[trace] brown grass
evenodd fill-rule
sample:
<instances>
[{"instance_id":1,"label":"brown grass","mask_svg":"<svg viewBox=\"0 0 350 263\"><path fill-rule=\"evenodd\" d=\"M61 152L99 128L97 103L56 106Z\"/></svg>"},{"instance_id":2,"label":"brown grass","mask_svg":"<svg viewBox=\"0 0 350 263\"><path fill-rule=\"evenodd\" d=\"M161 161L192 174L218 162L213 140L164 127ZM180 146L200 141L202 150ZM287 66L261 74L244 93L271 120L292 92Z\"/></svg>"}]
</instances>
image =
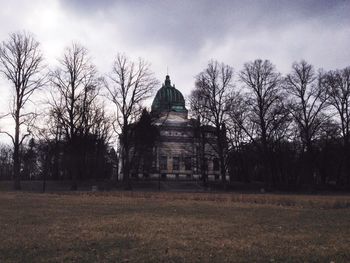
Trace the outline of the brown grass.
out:
<instances>
[{"instance_id":1,"label":"brown grass","mask_svg":"<svg viewBox=\"0 0 350 263\"><path fill-rule=\"evenodd\" d=\"M213 194L118 192L109 193L45 194L0 192L0 262L332 262L350 262L350 196L318 196L255 194Z\"/></svg>"}]
</instances>

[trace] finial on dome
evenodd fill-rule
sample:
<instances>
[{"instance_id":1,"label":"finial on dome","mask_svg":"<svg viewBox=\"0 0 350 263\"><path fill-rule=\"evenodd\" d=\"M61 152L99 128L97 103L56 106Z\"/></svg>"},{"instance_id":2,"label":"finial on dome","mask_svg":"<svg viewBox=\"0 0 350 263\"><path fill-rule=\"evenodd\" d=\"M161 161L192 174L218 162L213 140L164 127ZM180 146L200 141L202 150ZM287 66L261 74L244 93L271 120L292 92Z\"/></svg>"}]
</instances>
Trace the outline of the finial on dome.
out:
<instances>
[{"instance_id":1,"label":"finial on dome","mask_svg":"<svg viewBox=\"0 0 350 263\"><path fill-rule=\"evenodd\" d=\"M170 76L168 75L166 75L165 84L165 86L171 86Z\"/></svg>"}]
</instances>

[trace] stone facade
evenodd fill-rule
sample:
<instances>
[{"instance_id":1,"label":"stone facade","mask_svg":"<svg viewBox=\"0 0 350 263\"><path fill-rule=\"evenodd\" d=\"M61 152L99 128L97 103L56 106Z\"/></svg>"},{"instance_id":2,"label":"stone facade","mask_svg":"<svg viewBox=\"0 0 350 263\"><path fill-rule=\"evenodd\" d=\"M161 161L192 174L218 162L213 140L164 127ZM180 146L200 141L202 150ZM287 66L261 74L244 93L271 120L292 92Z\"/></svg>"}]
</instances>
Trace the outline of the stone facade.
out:
<instances>
[{"instance_id":1,"label":"stone facade","mask_svg":"<svg viewBox=\"0 0 350 263\"><path fill-rule=\"evenodd\" d=\"M172 179L200 179L205 173L209 180L218 179L220 172L219 163L215 149L215 141L214 129L209 126L201 128L201 136L199 132L199 124L197 120L188 118L188 111L185 106L185 101L183 95L171 84L169 76L166 76L165 82L154 98L151 114L158 129L159 134L152 152L152 168L149 173L147 171L147 177L153 178ZM145 177L144 171L139 171L131 170L132 177ZM203 135L205 138L205 144L203 139Z\"/></svg>"},{"instance_id":2,"label":"stone facade","mask_svg":"<svg viewBox=\"0 0 350 263\"><path fill-rule=\"evenodd\" d=\"M160 134L159 138L156 143L155 150L154 166L156 173L152 176L160 176L164 178L191 179L198 179L202 176L201 153L202 151L200 139L196 134L196 121L192 119L188 119L187 114L185 115L171 111L166 113L156 121ZM205 162L207 166L205 171L208 175L209 179L213 179L219 175L219 166L214 167L215 160L217 160L215 152L211 144L206 143L204 152L207 159ZM209 129L207 136L212 134ZM216 143L213 139L212 143Z\"/></svg>"}]
</instances>

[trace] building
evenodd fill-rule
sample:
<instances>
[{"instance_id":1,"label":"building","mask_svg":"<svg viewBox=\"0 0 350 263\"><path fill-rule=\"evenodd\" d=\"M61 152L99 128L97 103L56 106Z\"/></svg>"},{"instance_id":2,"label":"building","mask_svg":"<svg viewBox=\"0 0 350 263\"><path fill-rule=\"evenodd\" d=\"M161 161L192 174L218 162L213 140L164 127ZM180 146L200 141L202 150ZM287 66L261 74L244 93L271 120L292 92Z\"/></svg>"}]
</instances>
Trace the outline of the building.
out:
<instances>
[{"instance_id":1,"label":"building","mask_svg":"<svg viewBox=\"0 0 350 263\"><path fill-rule=\"evenodd\" d=\"M152 160L146 161L152 163L151 168L146 173L139 168L137 170L133 169L131 171L132 177L144 177L168 179L200 179L204 176L210 180L219 179L220 169L219 161L215 149L215 135L213 127L208 126L204 127L196 120L188 117L188 111L185 105L185 100L180 91L176 89L174 85L171 85L170 77L167 75L164 83L161 88L157 92L152 104L151 113L153 124L158 128L158 135L152 150ZM146 167L142 165L138 167Z\"/></svg>"}]
</instances>

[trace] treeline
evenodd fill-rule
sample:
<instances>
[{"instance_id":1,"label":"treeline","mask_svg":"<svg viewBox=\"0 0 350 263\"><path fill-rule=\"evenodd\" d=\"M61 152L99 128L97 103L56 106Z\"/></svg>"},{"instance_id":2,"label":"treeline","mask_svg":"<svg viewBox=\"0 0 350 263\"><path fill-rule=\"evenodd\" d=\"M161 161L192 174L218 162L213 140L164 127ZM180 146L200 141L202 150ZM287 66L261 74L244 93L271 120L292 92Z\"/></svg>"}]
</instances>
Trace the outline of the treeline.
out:
<instances>
[{"instance_id":1,"label":"treeline","mask_svg":"<svg viewBox=\"0 0 350 263\"><path fill-rule=\"evenodd\" d=\"M72 190L77 190L79 180L94 179L118 178L118 169L119 160L114 145L118 142L123 146L118 149L124 173L124 180L128 182L128 171L130 164L127 158L122 157L129 151L128 130L132 123L140 116L142 109L142 102L150 96L158 83L150 69L148 63L141 59L133 61L123 54L117 54L109 73L104 75L100 74L91 60L86 48L79 44L74 43L67 47L59 59L56 67L49 67L46 63L40 48L40 43L30 34L26 32L12 33L7 40L2 41L0 48L0 74L8 81L12 97L10 103L10 111L0 115L0 119L12 119L15 128L12 132L6 127L1 126L0 133L7 135L12 140L12 148L2 144L0 151L0 179L14 179L14 189L21 189L20 181L24 179L45 179L72 180Z\"/></svg>"},{"instance_id":2,"label":"treeline","mask_svg":"<svg viewBox=\"0 0 350 263\"><path fill-rule=\"evenodd\" d=\"M261 181L265 183L267 188L283 187L288 188L304 186L313 187L317 185L328 186L332 185L343 186L350 184L349 126L350 122L350 67L339 70L324 71L315 69L312 65L304 61L294 63L290 73L284 76L280 73L270 61L259 59L245 64L242 70L235 74L232 67L212 60L206 69L196 76L196 85L191 97L191 106L194 115L204 123L215 127L217 139L216 147L221 165L221 177L224 184L227 177L233 180L246 182Z\"/></svg>"},{"instance_id":3,"label":"treeline","mask_svg":"<svg viewBox=\"0 0 350 263\"><path fill-rule=\"evenodd\" d=\"M39 44L32 35L25 32L11 34L0 46L0 74L8 81L12 95L10 112L1 114L0 119L11 118L14 124L13 132L1 126L0 133L8 135L12 142L11 147L3 144L0 148L0 179L14 179L14 189L20 189L20 179L72 179L72 189L77 189L79 180L91 179L118 178L118 169L122 171L125 184L130 187L130 171L133 164L130 155L133 143L132 128L140 118L144 106L143 102L152 95L159 82L155 78L148 63L141 59L133 61L123 54L117 54L109 73L101 75L90 59L87 49L75 43L65 49L56 67L49 67L45 61ZM201 124L214 127L216 138L215 148L219 160L222 184L228 184L228 180L247 182L260 181L265 183L267 188L325 185L350 185L350 162L349 135L350 113L349 105L350 91L350 68L328 71L318 70L305 61L294 63L289 74L283 76L270 61L260 59L245 64L241 71L235 72L231 66L211 60L205 69L196 76L194 89L189 97L191 116ZM118 142L117 151L111 146ZM140 151L144 151L140 142Z\"/></svg>"},{"instance_id":4,"label":"treeline","mask_svg":"<svg viewBox=\"0 0 350 263\"><path fill-rule=\"evenodd\" d=\"M65 49L63 56L59 60L59 64L56 68L48 70L44 65L43 56L39 48L39 44L31 35L24 33L16 33L11 35L9 40L2 43L0 49L1 72L12 85L13 103L10 111L5 117L9 116L14 120L15 128L14 134L0 130L11 138L13 144L12 153L13 158L10 164L8 159L9 151L5 146L1 152L1 158L6 160L1 169L5 169L1 178L9 178L8 167L12 167L12 174L15 189L20 189L20 179L69 179L73 181L72 189L77 189L78 180L110 178L116 174L117 166L117 160L115 151L110 145L113 129L113 123L110 116L106 113L104 103L101 99L100 92L103 83L89 57L86 49L77 43ZM46 106L41 111L37 104L29 105L36 98L32 95L42 90L48 99L40 106Z\"/></svg>"},{"instance_id":5,"label":"treeline","mask_svg":"<svg viewBox=\"0 0 350 263\"><path fill-rule=\"evenodd\" d=\"M21 180L71 180L73 179L70 173L70 167L72 163L71 158L72 158L71 147L66 140L52 140L48 141L38 140L31 138L28 142L22 145L20 149L20 161L21 165L20 172L20 176ZM75 164L76 181L91 180L98 180L116 178L118 169L118 160L117 155L114 149L101 140L97 139L90 135L89 138L79 138L80 145L77 150L81 155ZM13 149L7 145L0 145L0 180L11 180L13 177Z\"/></svg>"}]
</instances>

